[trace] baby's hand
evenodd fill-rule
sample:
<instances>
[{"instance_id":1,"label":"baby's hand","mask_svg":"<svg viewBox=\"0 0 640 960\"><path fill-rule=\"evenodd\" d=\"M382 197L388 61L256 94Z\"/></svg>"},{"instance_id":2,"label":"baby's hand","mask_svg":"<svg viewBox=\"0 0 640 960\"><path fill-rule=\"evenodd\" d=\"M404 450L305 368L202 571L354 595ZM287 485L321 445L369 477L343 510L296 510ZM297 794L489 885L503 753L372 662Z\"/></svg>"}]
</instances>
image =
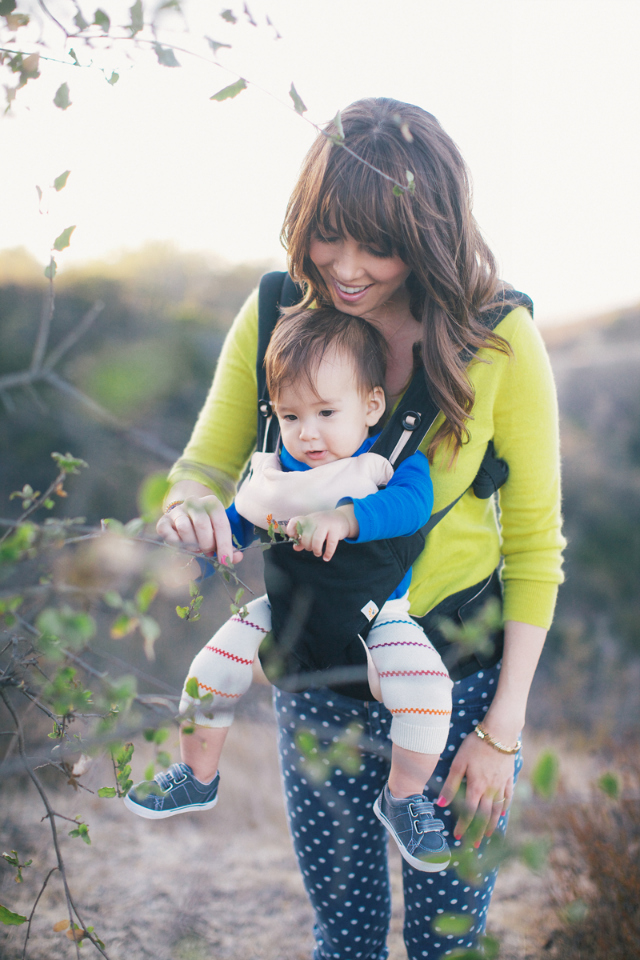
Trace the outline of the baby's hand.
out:
<instances>
[{"instance_id":1,"label":"baby's hand","mask_svg":"<svg viewBox=\"0 0 640 960\"><path fill-rule=\"evenodd\" d=\"M322 556L325 561L329 561L334 555L338 543L341 539L358 537L359 526L355 516L353 505L349 503L341 506L333 510L313 513L305 516L292 517L289 521L285 530L288 536L298 540L294 547L296 551L308 550L312 551L316 557Z\"/></svg>"}]
</instances>

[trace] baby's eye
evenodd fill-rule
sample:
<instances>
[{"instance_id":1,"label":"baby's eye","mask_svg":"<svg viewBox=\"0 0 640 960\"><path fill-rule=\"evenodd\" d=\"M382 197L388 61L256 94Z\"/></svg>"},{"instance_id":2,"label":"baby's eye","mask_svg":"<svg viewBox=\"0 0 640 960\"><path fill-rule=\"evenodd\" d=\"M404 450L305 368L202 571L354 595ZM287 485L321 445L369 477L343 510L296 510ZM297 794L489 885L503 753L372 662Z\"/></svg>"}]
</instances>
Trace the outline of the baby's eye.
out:
<instances>
[{"instance_id":1,"label":"baby's eye","mask_svg":"<svg viewBox=\"0 0 640 960\"><path fill-rule=\"evenodd\" d=\"M296 415L292 414L287 414L282 417L282 419L289 422L293 422L297 420L297 419Z\"/></svg>"},{"instance_id":2,"label":"baby's eye","mask_svg":"<svg viewBox=\"0 0 640 960\"><path fill-rule=\"evenodd\" d=\"M322 417L328 418L326 417L331 417L335 411L331 410L332 409L328 409L326 410L321 410L318 414Z\"/></svg>"}]
</instances>

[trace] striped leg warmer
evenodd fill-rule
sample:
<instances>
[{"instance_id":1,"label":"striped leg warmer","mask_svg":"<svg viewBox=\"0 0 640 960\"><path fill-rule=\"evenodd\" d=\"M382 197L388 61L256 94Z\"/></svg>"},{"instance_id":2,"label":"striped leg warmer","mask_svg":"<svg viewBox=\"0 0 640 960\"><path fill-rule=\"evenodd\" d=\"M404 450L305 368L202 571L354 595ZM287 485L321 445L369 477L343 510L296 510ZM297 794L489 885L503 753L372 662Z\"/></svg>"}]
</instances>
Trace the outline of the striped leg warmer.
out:
<instances>
[{"instance_id":1,"label":"striped leg warmer","mask_svg":"<svg viewBox=\"0 0 640 960\"><path fill-rule=\"evenodd\" d=\"M211 727L223 727L231 725L236 704L242 695L249 689L252 679L252 666L260 644L271 628L271 610L266 595L247 604L247 616L243 619L236 615L226 622L203 649L197 655L190 666L185 685L192 677L197 680L200 697L210 693L214 698L201 709L197 708L197 703L183 688L179 712L184 713L196 705L193 717L197 725Z\"/></svg>"},{"instance_id":2,"label":"striped leg warmer","mask_svg":"<svg viewBox=\"0 0 640 960\"><path fill-rule=\"evenodd\" d=\"M447 742L451 712L451 692L453 684L439 654L431 644L423 631L408 614L408 601L403 598L385 603L368 637L367 645L371 660L378 675L382 701L393 716L390 735L392 742L410 751L428 754L441 754Z\"/></svg>"}]
</instances>

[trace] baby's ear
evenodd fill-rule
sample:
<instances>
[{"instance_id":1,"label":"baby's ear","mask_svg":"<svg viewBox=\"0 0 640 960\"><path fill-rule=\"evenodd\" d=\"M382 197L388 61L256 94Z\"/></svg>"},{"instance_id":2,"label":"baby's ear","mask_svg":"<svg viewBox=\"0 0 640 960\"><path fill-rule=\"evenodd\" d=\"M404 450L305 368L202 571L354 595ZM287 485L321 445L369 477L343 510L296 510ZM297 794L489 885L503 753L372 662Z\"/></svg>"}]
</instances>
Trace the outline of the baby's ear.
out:
<instances>
[{"instance_id":1,"label":"baby's ear","mask_svg":"<svg viewBox=\"0 0 640 960\"><path fill-rule=\"evenodd\" d=\"M381 386L376 386L370 391L368 399L368 406L366 422L367 426L373 426L378 423L383 416L386 408L386 403L384 391Z\"/></svg>"}]
</instances>

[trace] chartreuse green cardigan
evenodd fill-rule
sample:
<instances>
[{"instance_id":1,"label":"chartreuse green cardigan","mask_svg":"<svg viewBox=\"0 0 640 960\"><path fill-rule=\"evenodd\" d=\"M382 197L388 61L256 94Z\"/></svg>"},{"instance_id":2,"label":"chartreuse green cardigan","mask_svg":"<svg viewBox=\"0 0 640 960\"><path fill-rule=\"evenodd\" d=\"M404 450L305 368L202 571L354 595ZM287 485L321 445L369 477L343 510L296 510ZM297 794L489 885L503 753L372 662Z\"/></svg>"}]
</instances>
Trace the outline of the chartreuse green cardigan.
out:
<instances>
[{"instance_id":1,"label":"chartreuse green cardigan","mask_svg":"<svg viewBox=\"0 0 640 960\"><path fill-rule=\"evenodd\" d=\"M504 618L548 628L552 620L558 586L562 581L561 556L565 541L561 532L559 443L557 402L552 373L543 341L526 309L518 306L501 321L495 331L511 345L512 357L488 348L479 350L468 371L476 395L469 427L470 436L452 465L450 451L439 447L431 467L435 498L434 511L444 508L470 486L478 470L489 440L493 440L497 455L508 461L509 477L496 498L480 501L470 489L428 536L425 549L414 565L410 593L412 615L423 616L447 596L480 582L502 562L501 575L504 587ZM211 388L183 455L168 474L172 483L188 478L207 485L227 507L233 498L236 485L255 446L257 410L256 359L257 353L258 299L255 291L239 312L224 343ZM440 415L425 438L423 452L444 418Z\"/></svg>"}]
</instances>

